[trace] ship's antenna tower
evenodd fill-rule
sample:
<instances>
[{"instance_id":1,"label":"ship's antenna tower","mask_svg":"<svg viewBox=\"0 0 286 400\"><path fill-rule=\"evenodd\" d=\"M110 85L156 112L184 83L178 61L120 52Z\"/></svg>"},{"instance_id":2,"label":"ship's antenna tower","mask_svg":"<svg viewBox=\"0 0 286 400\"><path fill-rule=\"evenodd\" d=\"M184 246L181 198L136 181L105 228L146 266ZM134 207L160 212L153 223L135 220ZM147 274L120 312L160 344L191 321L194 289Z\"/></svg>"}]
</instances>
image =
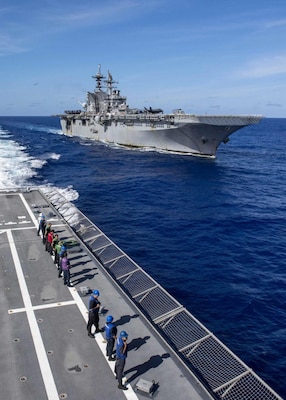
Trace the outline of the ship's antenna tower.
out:
<instances>
[{"instance_id":1,"label":"ship's antenna tower","mask_svg":"<svg viewBox=\"0 0 286 400\"><path fill-rule=\"evenodd\" d=\"M98 67L98 71L96 75L95 75L91 77L96 79L96 89L99 91L101 91L102 86L101 83L102 79L105 78L102 74L101 71L101 64L99 64Z\"/></svg>"},{"instance_id":2,"label":"ship's antenna tower","mask_svg":"<svg viewBox=\"0 0 286 400\"><path fill-rule=\"evenodd\" d=\"M108 71L108 79L104 81L106 83L108 91L108 93L111 97L112 93L112 91L114 87L114 84L117 84L118 82L113 80L113 78L109 70Z\"/></svg>"}]
</instances>

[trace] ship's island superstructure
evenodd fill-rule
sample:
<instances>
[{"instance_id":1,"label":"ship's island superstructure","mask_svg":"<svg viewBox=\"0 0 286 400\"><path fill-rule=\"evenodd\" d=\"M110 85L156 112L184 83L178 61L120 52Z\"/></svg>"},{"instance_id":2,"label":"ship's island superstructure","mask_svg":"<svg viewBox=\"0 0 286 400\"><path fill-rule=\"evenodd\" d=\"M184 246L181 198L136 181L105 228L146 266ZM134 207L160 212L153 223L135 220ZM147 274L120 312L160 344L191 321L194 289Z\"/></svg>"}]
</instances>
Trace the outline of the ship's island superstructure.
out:
<instances>
[{"instance_id":1,"label":"ship's island superstructure","mask_svg":"<svg viewBox=\"0 0 286 400\"><path fill-rule=\"evenodd\" d=\"M160 151L187 154L215 158L218 147L222 142L226 143L232 133L246 126L258 123L261 119L262 115L243 115L231 116L207 115L203 116L184 113L183 109L176 109L170 114L164 114L162 109L145 108L141 110L136 108L130 108L127 103L127 98L121 95L119 90L114 87L116 83L108 70L107 80L101 72L101 66L99 65L97 74L93 77L96 81L96 89L92 92L87 92L86 103L81 103L83 110L70 110L59 116L61 121L63 133L69 136L74 136L135 148L152 148ZM103 90L102 81L105 85Z\"/></svg>"}]
</instances>

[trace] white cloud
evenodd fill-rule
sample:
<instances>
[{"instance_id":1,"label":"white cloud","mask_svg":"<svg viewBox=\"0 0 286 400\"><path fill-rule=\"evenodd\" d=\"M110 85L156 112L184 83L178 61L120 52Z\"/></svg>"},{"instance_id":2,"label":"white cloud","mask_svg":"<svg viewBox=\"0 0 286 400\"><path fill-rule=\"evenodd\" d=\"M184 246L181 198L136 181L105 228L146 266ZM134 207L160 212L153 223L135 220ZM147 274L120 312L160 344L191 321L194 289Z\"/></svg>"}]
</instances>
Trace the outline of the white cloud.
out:
<instances>
[{"instance_id":1,"label":"white cloud","mask_svg":"<svg viewBox=\"0 0 286 400\"><path fill-rule=\"evenodd\" d=\"M271 28L275 27L282 26L286 25L286 19L277 19L279 20L270 21L267 23L266 24L266 28Z\"/></svg>"},{"instance_id":2,"label":"white cloud","mask_svg":"<svg viewBox=\"0 0 286 400\"><path fill-rule=\"evenodd\" d=\"M286 55L281 55L279 56L270 57L266 58L262 58L258 60L252 62L242 70L237 72L237 77L242 78L260 78L272 76L280 74L286 74Z\"/></svg>"},{"instance_id":3,"label":"white cloud","mask_svg":"<svg viewBox=\"0 0 286 400\"><path fill-rule=\"evenodd\" d=\"M29 50L24 46L22 46L21 41L18 40L8 36L4 36L0 35L0 56L3 56L9 54L23 53L27 51Z\"/></svg>"},{"instance_id":4,"label":"white cloud","mask_svg":"<svg viewBox=\"0 0 286 400\"><path fill-rule=\"evenodd\" d=\"M109 24L116 20L121 20L124 16L124 18L129 17L132 12L136 11L141 14L142 10L141 3L131 0L124 0L119 2L117 1L107 4L103 2L100 6L96 5L95 7L83 5L79 2L74 7L70 7L68 12L67 8L63 13L62 9L60 12L46 15L52 24L61 22L60 23L68 26L68 25L77 23L82 24L95 23L99 25L105 24Z\"/></svg>"}]
</instances>

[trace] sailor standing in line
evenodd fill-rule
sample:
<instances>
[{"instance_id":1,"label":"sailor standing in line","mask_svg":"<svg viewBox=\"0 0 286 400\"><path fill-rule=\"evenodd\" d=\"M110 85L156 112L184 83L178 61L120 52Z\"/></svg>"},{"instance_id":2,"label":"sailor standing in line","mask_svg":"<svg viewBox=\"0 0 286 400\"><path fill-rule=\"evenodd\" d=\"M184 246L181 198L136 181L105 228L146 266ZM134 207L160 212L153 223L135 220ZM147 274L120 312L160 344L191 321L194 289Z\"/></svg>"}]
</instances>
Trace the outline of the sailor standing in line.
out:
<instances>
[{"instance_id":1,"label":"sailor standing in line","mask_svg":"<svg viewBox=\"0 0 286 400\"><path fill-rule=\"evenodd\" d=\"M58 244L59 240L58 234L54 234L52 242L52 253L54 256L54 265L56 262L56 245Z\"/></svg>"},{"instance_id":2,"label":"sailor standing in line","mask_svg":"<svg viewBox=\"0 0 286 400\"><path fill-rule=\"evenodd\" d=\"M52 245L54 234L54 230L51 229L48 233L46 239L46 251L50 253L52 256Z\"/></svg>"},{"instance_id":3,"label":"sailor standing in line","mask_svg":"<svg viewBox=\"0 0 286 400\"><path fill-rule=\"evenodd\" d=\"M58 263L58 277L60 278L62 275L62 265L61 267L63 255L65 254L66 250L66 246L63 244L62 244L59 252Z\"/></svg>"},{"instance_id":4,"label":"sailor standing in line","mask_svg":"<svg viewBox=\"0 0 286 400\"><path fill-rule=\"evenodd\" d=\"M118 380L118 388L124 390L128 390L128 388L127 387L123 385L122 380L124 372L125 363L127 356L127 350L128 352L127 345L128 347L127 341L128 335L125 331L121 331L119 336L116 341L116 356L115 371L114 369L116 379Z\"/></svg>"},{"instance_id":5,"label":"sailor standing in line","mask_svg":"<svg viewBox=\"0 0 286 400\"><path fill-rule=\"evenodd\" d=\"M46 224L45 229L45 231L43 237L43 243L45 246L46 252L47 250L47 238L48 234L52 229L52 225L53 224L50 223Z\"/></svg>"},{"instance_id":6,"label":"sailor standing in line","mask_svg":"<svg viewBox=\"0 0 286 400\"><path fill-rule=\"evenodd\" d=\"M39 223L38 228L37 234L39 237L40 231L42 234L42 238L44 235L46 222L45 219L45 215L42 213L40 213L38 220Z\"/></svg>"},{"instance_id":7,"label":"sailor standing in line","mask_svg":"<svg viewBox=\"0 0 286 400\"><path fill-rule=\"evenodd\" d=\"M87 325L88 335L89 337L94 338L94 334L91 332L92 326L93 324L95 327L95 333L96 333L100 332L99 325L99 314L100 304L101 304L98 299L98 298L100 294L98 290L94 290L89 300L89 316Z\"/></svg>"},{"instance_id":8,"label":"sailor standing in line","mask_svg":"<svg viewBox=\"0 0 286 400\"><path fill-rule=\"evenodd\" d=\"M56 264L58 269L59 269L59 262L61 249L62 245L62 241L58 240L59 241L55 244L54 249L55 258L54 259L54 264Z\"/></svg>"},{"instance_id":9,"label":"sailor standing in line","mask_svg":"<svg viewBox=\"0 0 286 400\"><path fill-rule=\"evenodd\" d=\"M70 282L70 262L67 257L67 253L65 252L63 255L62 261L61 264L61 268L63 272L64 276L64 285L71 287L72 285Z\"/></svg>"},{"instance_id":10,"label":"sailor standing in line","mask_svg":"<svg viewBox=\"0 0 286 400\"><path fill-rule=\"evenodd\" d=\"M113 323L113 317L110 315L106 317L106 323L104 327L106 342L107 342L106 351L106 357L107 355L109 361L115 361L116 359L112 356L113 352L114 345L116 338L117 333L117 329Z\"/></svg>"}]
</instances>

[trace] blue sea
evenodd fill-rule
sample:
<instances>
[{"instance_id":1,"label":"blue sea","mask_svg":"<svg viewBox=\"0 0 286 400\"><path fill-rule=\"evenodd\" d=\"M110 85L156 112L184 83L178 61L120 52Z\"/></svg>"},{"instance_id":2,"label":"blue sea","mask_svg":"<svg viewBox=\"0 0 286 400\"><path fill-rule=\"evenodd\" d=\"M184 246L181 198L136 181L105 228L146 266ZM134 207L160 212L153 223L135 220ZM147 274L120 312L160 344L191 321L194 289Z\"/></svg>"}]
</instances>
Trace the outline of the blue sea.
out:
<instances>
[{"instance_id":1,"label":"blue sea","mask_svg":"<svg viewBox=\"0 0 286 400\"><path fill-rule=\"evenodd\" d=\"M259 124L245 128L233 134L229 143L220 147L215 160L159 153L154 151L131 150L64 136L56 117L0 117L0 188L20 186L45 185L55 187L81 210L120 247L178 300L278 393L286 399L286 266L286 119L265 119Z\"/></svg>"}]
</instances>

